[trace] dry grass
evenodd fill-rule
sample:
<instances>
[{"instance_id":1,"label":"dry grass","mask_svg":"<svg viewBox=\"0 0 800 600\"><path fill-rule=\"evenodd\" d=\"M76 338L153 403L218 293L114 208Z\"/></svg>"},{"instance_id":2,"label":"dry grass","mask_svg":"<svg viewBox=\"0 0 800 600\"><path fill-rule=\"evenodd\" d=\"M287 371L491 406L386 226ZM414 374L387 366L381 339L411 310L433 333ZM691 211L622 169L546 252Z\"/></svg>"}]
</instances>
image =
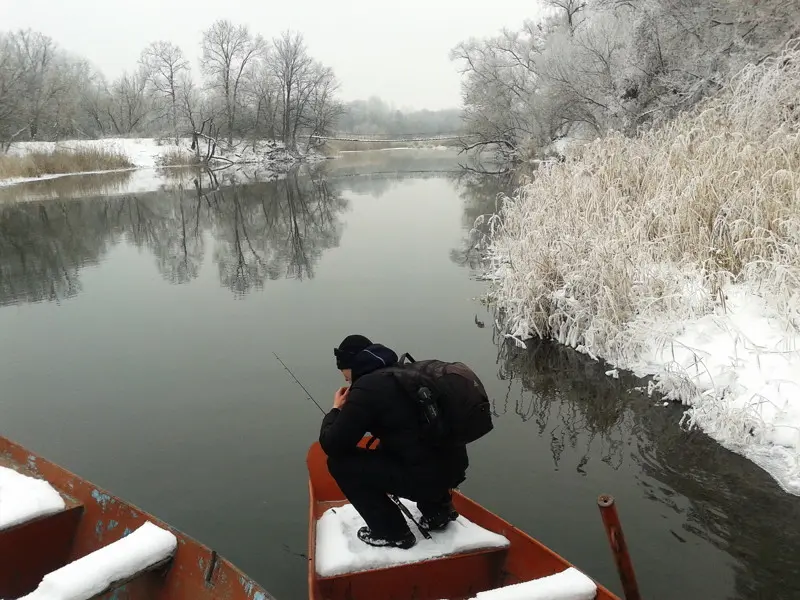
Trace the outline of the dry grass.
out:
<instances>
[{"instance_id":1,"label":"dry grass","mask_svg":"<svg viewBox=\"0 0 800 600\"><path fill-rule=\"evenodd\" d=\"M786 319L787 327L800 327L800 44L788 45L782 56L742 70L721 94L663 127L630 139L616 133L587 145L565 162L544 168L493 216L484 248L494 265L494 278L489 297L503 313L510 332L521 337L532 333L580 348L619 364L630 364L643 346L651 342L658 324L676 322L707 313L724 302L724 288L734 281L769 299Z\"/></svg>"},{"instance_id":2,"label":"dry grass","mask_svg":"<svg viewBox=\"0 0 800 600\"><path fill-rule=\"evenodd\" d=\"M85 147L71 149L55 149L51 151L36 151L20 155L12 155L8 154L0 155L0 179L13 178L28 178L51 174L76 173L98 171L106 171L130 168L135 166L126 155L120 151L101 148Z\"/></svg>"},{"instance_id":3,"label":"dry grass","mask_svg":"<svg viewBox=\"0 0 800 600\"><path fill-rule=\"evenodd\" d=\"M158 165L162 167L187 166L193 166L199 164L196 155L189 148L177 147L173 146L161 153L157 161Z\"/></svg>"}]
</instances>

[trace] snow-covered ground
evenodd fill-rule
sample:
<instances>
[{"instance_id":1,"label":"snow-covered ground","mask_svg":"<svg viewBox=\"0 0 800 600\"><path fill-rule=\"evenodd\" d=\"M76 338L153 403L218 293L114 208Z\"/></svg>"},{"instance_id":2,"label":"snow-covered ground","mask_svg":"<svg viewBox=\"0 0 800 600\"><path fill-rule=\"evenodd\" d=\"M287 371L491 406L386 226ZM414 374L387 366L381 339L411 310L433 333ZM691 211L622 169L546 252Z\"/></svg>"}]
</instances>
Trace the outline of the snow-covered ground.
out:
<instances>
[{"instance_id":1,"label":"snow-covered ground","mask_svg":"<svg viewBox=\"0 0 800 600\"><path fill-rule=\"evenodd\" d=\"M683 401L692 406L685 416L685 423L699 426L729 449L742 453L770 473L791 493L800 494L800 464L797 459L800 448L800 334L772 302L750 286L743 284L729 286L726 290L725 307L719 304L708 314L676 323L662 323L653 333L651 346L626 367L641 375L658 375L658 387L669 399Z\"/></svg>"},{"instance_id":2,"label":"snow-covered ground","mask_svg":"<svg viewBox=\"0 0 800 600\"><path fill-rule=\"evenodd\" d=\"M16 143L11 147L9 154L21 156L34 151L52 151L58 149L98 148L116 152L128 157L136 170L144 170L143 174L137 177L137 191L145 191L140 189L142 182L148 182L149 189L156 189L163 180L160 170L164 165L165 158L169 158L172 166L179 166L174 163L174 156L185 155L185 165L192 165L195 157L188 138L180 140L178 146L172 140L161 140L154 138L108 138L96 140L68 140L56 142L24 142ZM249 165L257 165L261 173L268 172L276 174L286 172L301 159L285 150L282 142L260 141L256 143L254 149L253 142L235 141L232 148L224 148L222 144L216 149L214 167ZM47 174L39 177L0 179L0 186L6 186L33 181L39 181L71 175L75 175L80 173ZM320 155L312 151L302 159L311 162L325 159ZM205 142L201 141L201 155L205 154Z\"/></svg>"},{"instance_id":3,"label":"snow-covered ground","mask_svg":"<svg viewBox=\"0 0 800 600\"><path fill-rule=\"evenodd\" d=\"M67 140L55 142L20 142L12 145L9 154L21 156L31 152L47 152L59 149L71 150L89 148L113 151L127 156L136 168L153 168L158 167L163 156L169 152L182 152L186 154L187 164L190 164L193 156L189 144L190 140L181 140L180 146L170 142L159 143L156 138L106 138L94 140Z\"/></svg>"},{"instance_id":4,"label":"snow-covered ground","mask_svg":"<svg viewBox=\"0 0 800 600\"><path fill-rule=\"evenodd\" d=\"M698 426L724 446L747 457L772 475L787 492L800 496L800 334L787 323L787 318L769 299L747 285L730 285L726 290L725 306L717 305L707 314L678 321L665 314L658 321L647 315L626 324L629 334L642 342L636 354L598 355L592 344L574 337L575 331L565 327L562 334L553 338L595 358L602 358L614 367L605 374L617 378L619 368L629 370L641 377L654 377L647 391L687 405L682 423L687 426ZM525 320L518 320L507 335L522 345L532 331Z\"/></svg>"}]
</instances>

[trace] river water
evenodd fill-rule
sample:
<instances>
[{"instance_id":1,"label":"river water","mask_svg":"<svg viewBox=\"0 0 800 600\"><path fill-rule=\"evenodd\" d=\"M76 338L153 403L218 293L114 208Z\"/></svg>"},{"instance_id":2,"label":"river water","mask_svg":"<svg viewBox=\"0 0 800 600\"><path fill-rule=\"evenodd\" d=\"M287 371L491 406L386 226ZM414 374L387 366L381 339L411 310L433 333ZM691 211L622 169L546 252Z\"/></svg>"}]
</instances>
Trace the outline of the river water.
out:
<instances>
[{"instance_id":1,"label":"river water","mask_svg":"<svg viewBox=\"0 0 800 600\"><path fill-rule=\"evenodd\" d=\"M2 190L0 212L0 431L152 513L216 549L282 599L305 598L307 519L305 452L318 433L321 414L275 360L276 351L326 409L341 381L331 350L348 333L362 333L401 352L468 362L481 376L495 403L496 431L471 446L471 467L462 491L548 545L609 588L621 594L595 500L600 493L614 494L645 599L800 598L800 499L784 494L763 471L699 433L679 429L680 407L662 405L642 391L643 382L626 375L606 377L606 367L571 350L536 341L523 350L504 342L493 329L493 316L478 300L485 289L465 242L475 216L493 210L496 194L509 186L508 180L462 172L453 152L429 150L356 153L293 173L279 181L213 185L207 174L175 172L158 191L131 192L124 176L64 179Z\"/></svg>"}]
</instances>

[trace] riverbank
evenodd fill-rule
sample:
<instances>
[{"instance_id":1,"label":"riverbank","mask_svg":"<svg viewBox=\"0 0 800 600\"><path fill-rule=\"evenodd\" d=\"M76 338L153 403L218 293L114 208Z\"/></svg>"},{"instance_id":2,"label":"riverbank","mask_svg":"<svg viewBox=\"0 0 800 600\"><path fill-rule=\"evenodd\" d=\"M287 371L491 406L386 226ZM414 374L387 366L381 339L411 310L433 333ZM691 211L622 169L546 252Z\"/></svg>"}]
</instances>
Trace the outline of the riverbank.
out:
<instances>
[{"instance_id":1,"label":"riverbank","mask_svg":"<svg viewBox=\"0 0 800 600\"><path fill-rule=\"evenodd\" d=\"M190 147L191 139L181 139L179 143L155 138L108 138L96 140L68 140L56 142L22 142L14 144L8 153L0 156L0 186L5 186L72 175L80 175L140 169L151 169L197 165L196 153ZM269 140L255 142L235 141L232 148L218 148L213 162L216 167L244 165L256 165L277 174L288 171L291 167L305 159L315 160L321 157L315 153L302 156L287 151L282 143ZM201 142L201 155L205 155L205 142Z\"/></svg>"},{"instance_id":2,"label":"riverbank","mask_svg":"<svg viewBox=\"0 0 800 600\"><path fill-rule=\"evenodd\" d=\"M503 315L505 333L521 342L533 336L549 338L642 376L653 376L650 391L687 405L681 424L700 427L725 447L742 454L769 472L787 492L800 495L800 133L800 106L800 50L787 49L782 56L745 69L720 94L691 113L633 139L614 133L578 150L564 162L542 167L534 180L505 201L482 248L490 262L490 299Z\"/></svg>"}]
</instances>

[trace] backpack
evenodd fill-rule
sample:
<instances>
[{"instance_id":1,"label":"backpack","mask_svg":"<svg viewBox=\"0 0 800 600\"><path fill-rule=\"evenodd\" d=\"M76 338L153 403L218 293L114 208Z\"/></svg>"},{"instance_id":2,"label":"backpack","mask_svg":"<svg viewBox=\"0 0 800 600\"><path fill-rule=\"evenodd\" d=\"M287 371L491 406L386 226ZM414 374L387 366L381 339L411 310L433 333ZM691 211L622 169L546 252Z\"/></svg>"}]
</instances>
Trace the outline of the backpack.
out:
<instances>
[{"instance_id":1,"label":"backpack","mask_svg":"<svg viewBox=\"0 0 800 600\"><path fill-rule=\"evenodd\" d=\"M456 445L466 445L488 434L493 428L490 402L484 387L477 375L463 363L434 360L415 361L409 354L403 354L397 364L383 370L394 377L406 396L416 401L420 410L420 421L424 438L435 444Z\"/></svg>"}]
</instances>

